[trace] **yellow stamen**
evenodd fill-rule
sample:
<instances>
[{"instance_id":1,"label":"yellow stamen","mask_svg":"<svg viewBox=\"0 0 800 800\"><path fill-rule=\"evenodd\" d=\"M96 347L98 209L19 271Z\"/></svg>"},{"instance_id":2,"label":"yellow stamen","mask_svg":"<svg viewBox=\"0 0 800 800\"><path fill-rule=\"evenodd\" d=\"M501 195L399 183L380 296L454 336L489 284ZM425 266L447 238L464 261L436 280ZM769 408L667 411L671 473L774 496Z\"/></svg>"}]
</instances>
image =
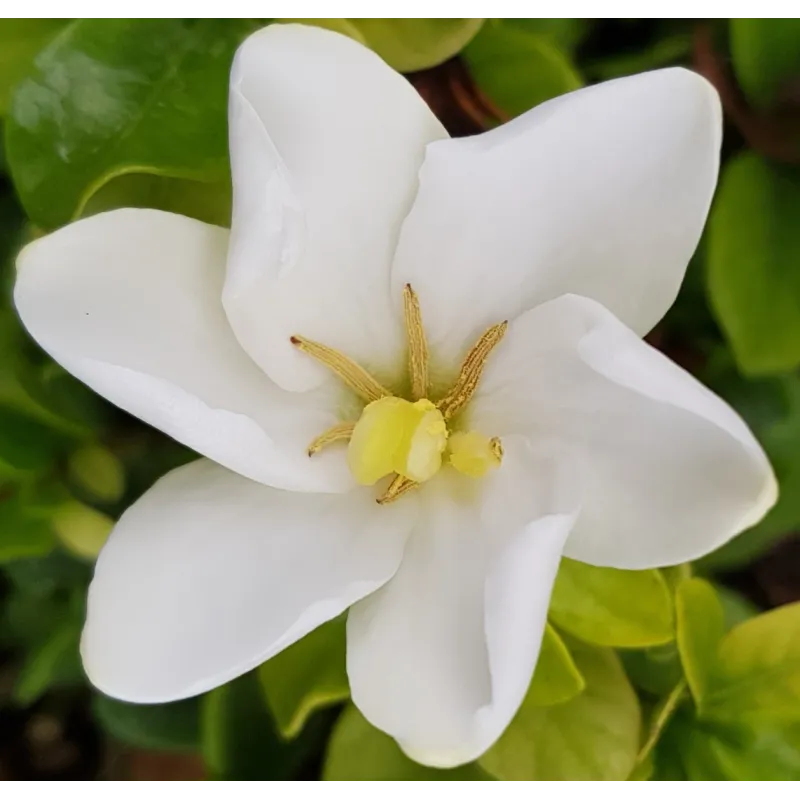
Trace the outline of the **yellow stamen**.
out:
<instances>
[{"instance_id":1,"label":"yellow stamen","mask_svg":"<svg viewBox=\"0 0 800 800\"><path fill-rule=\"evenodd\" d=\"M463 363L459 374L452 388L437 404L445 419L450 419L462 409L470 401L476 390L484 368L486 361L494 348L503 338L508 326L508 322L503 322L489 328L478 340L467 355Z\"/></svg>"},{"instance_id":2,"label":"yellow stamen","mask_svg":"<svg viewBox=\"0 0 800 800\"><path fill-rule=\"evenodd\" d=\"M335 425L313 440L309 446L307 452L310 457L326 446L335 442L350 439L356 423L348 422Z\"/></svg>"},{"instance_id":3,"label":"yellow stamen","mask_svg":"<svg viewBox=\"0 0 800 800\"><path fill-rule=\"evenodd\" d=\"M388 504L395 501L411 489L416 488L419 484L401 475L396 475L394 479L390 484L386 491L378 498L376 502L381 505Z\"/></svg>"},{"instance_id":4,"label":"yellow stamen","mask_svg":"<svg viewBox=\"0 0 800 800\"><path fill-rule=\"evenodd\" d=\"M410 285L406 283L403 293L405 323L409 350L408 355L412 399L417 400L427 397L429 384L428 369L428 349L418 297Z\"/></svg>"},{"instance_id":5,"label":"yellow stamen","mask_svg":"<svg viewBox=\"0 0 800 800\"><path fill-rule=\"evenodd\" d=\"M391 395L390 391L386 389L362 367L344 355L335 350L317 342L298 336L291 336L290 341L301 350L314 358L335 373L350 388L367 402L371 402Z\"/></svg>"},{"instance_id":6,"label":"yellow stamen","mask_svg":"<svg viewBox=\"0 0 800 800\"><path fill-rule=\"evenodd\" d=\"M495 437L490 439L475 431L455 433L451 436L448 444L449 456L449 463L458 471L471 477L478 478L483 477L492 469L500 465L503 455L503 449L499 438Z\"/></svg>"},{"instance_id":7,"label":"yellow stamen","mask_svg":"<svg viewBox=\"0 0 800 800\"><path fill-rule=\"evenodd\" d=\"M357 482L364 485L371 485L388 474L397 473L415 482L422 482L432 477L441 467L442 455L447 443L447 429L441 414L431 402L423 399L413 403L397 397L386 397L367 405L354 428L348 449L348 464Z\"/></svg>"}]
</instances>

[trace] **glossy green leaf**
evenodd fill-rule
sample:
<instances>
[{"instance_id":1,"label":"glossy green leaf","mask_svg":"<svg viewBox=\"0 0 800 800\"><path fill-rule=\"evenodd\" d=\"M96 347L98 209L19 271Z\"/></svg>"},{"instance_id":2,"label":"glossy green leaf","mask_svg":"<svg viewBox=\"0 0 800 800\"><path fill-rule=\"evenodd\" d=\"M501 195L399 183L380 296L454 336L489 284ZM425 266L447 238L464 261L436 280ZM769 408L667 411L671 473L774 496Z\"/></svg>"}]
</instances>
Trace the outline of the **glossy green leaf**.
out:
<instances>
[{"instance_id":1,"label":"glossy green leaf","mask_svg":"<svg viewBox=\"0 0 800 800\"><path fill-rule=\"evenodd\" d=\"M177 702L154 705L144 705L127 703L102 695L95 695L92 704L93 713L105 731L123 743L142 748L175 751L196 751L200 744L200 699L192 698Z\"/></svg>"},{"instance_id":2,"label":"glossy green leaf","mask_svg":"<svg viewBox=\"0 0 800 800\"><path fill-rule=\"evenodd\" d=\"M121 498L125 488L124 467L119 459L110 449L98 444L91 444L80 448L69 457L68 472L70 479L77 489L97 501L103 503L114 503Z\"/></svg>"},{"instance_id":3,"label":"glossy green leaf","mask_svg":"<svg viewBox=\"0 0 800 800\"><path fill-rule=\"evenodd\" d=\"M299 641L260 666L258 674L266 699L281 733L288 738L296 736L302 729L310 715L319 708L345 700L349 697L349 687L345 664L346 646L345 632L346 614L319 627Z\"/></svg>"},{"instance_id":4,"label":"glossy green leaf","mask_svg":"<svg viewBox=\"0 0 800 800\"><path fill-rule=\"evenodd\" d=\"M29 705L39 699L43 694L54 686L83 681L83 672L78 649L82 624L81 620L75 619L73 615L69 615L51 632L49 636L27 652L18 674L13 693L14 701L21 705Z\"/></svg>"},{"instance_id":5,"label":"glossy green leaf","mask_svg":"<svg viewBox=\"0 0 800 800\"><path fill-rule=\"evenodd\" d=\"M201 749L211 777L223 780L283 780L291 778L308 757L321 746L321 736L325 731L323 727L308 725L302 735L289 744L282 739L270 714L256 672L251 672L205 695L201 712Z\"/></svg>"},{"instance_id":6,"label":"glossy green leaf","mask_svg":"<svg viewBox=\"0 0 800 800\"><path fill-rule=\"evenodd\" d=\"M236 46L259 24L251 20L87 19L75 22L37 58L36 72L17 87L11 104L6 133L8 163L22 203L33 220L45 228L54 228L81 214L91 195L114 178L134 173L194 181L194 193L215 192L228 180L227 131L227 94L229 70Z\"/></svg>"},{"instance_id":7,"label":"glossy green leaf","mask_svg":"<svg viewBox=\"0 0 800 800\"><path fill-rule=\"evenodd\" d=\"M664 643L674 639L672 599L664 578L657 570L632 571L595 567L565 558L561 563L553 591L550 608L550 619L557 627L588 642L611 647L642 647Z\"/></svg>"},{"instance_id":8,"label":"glossy green leaf","mask_svg":"<svg viewBox=\"0 0 800 800\"><path fill-rule=\"evenodd\" d=\"M772 167L751 152L733 158L725 168L709 224L708 237L708 277L711 302L717 317L729 339L741 369L752 375L778 372L795 368L800 362L800 272L795 268L800 260L800 174Z\"/></svg>"},{"instance_id":9,"label":"glossy green leaf","mask_svg":"<svg viewBox=\"0 0 800 800\"><path fill-rule=\"evenodd\" d=\"M740 85L751 102L758 107L765 108L779 100L783 89L788 94L800 75L800 18L775 18L771 19L730 19L730 47L733 66Z\"/></svg>"},{"instance_id":10,"label":"glossy green leaf","mask_svg":"<svg viewBox=\"0 0 800 800\"><path fill-rule=\"evenodd\" d=\"M351 19L347 20L358 32L362 41L381 56L390 66L401 72L411 72L432 67L443 62L459 53L478 32L484 19L377 19Z\"/></svg>"},{"instance_id":11,"label":"glossy green leaf","mask_svg":"<svg viewBox=\"0 0 800 800\"><path fill-rule=\"evenodd\" d=\"M323 779L330 781L372 780L389 781L458 780L492 780L480 768L472 764L449 770L441 770L421 765L405 756L394 740L368 723L355 706L349 705L339 719L331 738L323 771Z\"/></svg>"},{"instance_id":12,"label":"glossy green leaf","mask_svg":"<svg viewBox=\"0 0 800 800\"><path fill-rule=\"evenodd\" d=\"M20 501L19 497L15 496L0 500L0 563L46 555L53 549L56 543L55 535L49 520L33 513Z\"/></svg>"},{"instance_id":13,"label":"glossy green leaf","mask_svg":"<svg viewBox=\"0 0 800 800\"><path fill-rule=\"evenodd\" d=\"M567 702L585 689L585 682L563 640L551 625L547 625L545 631L533 678L524 702L537 706L544 706Z\"/></svg>"},{"instance_id":14,"label":"glossy green leaf","mask_svg":"<svg viewBox=\"0 0 800 800\"><path fill-rule=\"evenodd\" d=\"M68 22L62 19L5 19L0 20L0 117L7 112L10 95L14 86L32 70L34 59L37 54Z\"/></svg>"},{"instance_id":15,"label":"glossy green leaf","mask_svg":"<svg viewBox=\"0 0 800 800\"><path fill-rule=\"evenodd\" d=\"M626 780L633 770L639 748L641 714L637 697L626 676L619 658L612 650L597 648L575 642L571 649L576 664L586 681L586 690L568 702L543 708L525 704L500 739L478 762L490 773L501 780Z\"/></svg>"},{"instance_id":16,"label":"glossy green leaf","mask_svg":"<svg viewBox=\"0 0 800 800\"><path fill-rule=\"evenodd\" d=\"M711 584L699 578L692 578L679 584L675 595L677 640L679 652L685 675L693 696L699 707L703 706L718 659L718 653L725 630L724 611Z\"/></svg>"},{"instance_id":17,"label":"glossy green leaf","mask_svg":"<svg viewBox=\"0 0 800 800\"><path fill-rule=\"evenodd\" d=\"M545 36L513 25L503 20L489 20L464 51L463 56L476 83L501 110L512 116L516 116L543 102L580 87L583 83L567 56Z\"/></svg>"},{"instance_id":18,"label":"glossy green leaf","mask_svg":"<svg viewBox=\"0 0 800 800\"><path fill-rule=\"evenodd\" d=\"M56 509L52 517L52 526L60 542L75 556L92 561L96 559L114 527L114 520L108 515L75 500L71 500Z\"/></svg>"},{"instance_id":19,"label":"glossy green leaf","mask_svg":"<svg viewBox=\"0 0 800 800\"><path fill-rule=\"evenodd\" d=\"M740 723L765 724L770 725L800 723L800 601L765 613L743 623L727 633L720 645L718 663L708 690L703 710L708 717Z\"/></svg>"}]
</instances>

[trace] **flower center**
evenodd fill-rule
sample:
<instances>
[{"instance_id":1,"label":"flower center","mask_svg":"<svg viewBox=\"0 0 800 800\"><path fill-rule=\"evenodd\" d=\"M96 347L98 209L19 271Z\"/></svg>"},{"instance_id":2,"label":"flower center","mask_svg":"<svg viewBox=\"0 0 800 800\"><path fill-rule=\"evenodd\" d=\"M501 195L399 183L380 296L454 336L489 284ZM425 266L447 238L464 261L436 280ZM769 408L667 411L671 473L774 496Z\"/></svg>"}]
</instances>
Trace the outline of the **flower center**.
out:
<instances>
[{"instance_id":1,"label":"flower center","mask_svg":"<svg viewBox=\"0 0 800 800\"><path fill-rule=\"evenodd\" d=\"M430 399L429 362L428 348L418 299L410 285L406 285L403 294L411 399L405 399L394 395L358 364L332 348L300 336L291 336L291 343L326 366L367 403L357 421L340 423L319 436L309 445L308 454L312 456L324 447L339 441L348 441L348 465L357 482L363 485L372 485L389 474L395 477L378 501L382 504L394 501L407 491L432 478L441 468L445 455L451 467L464 474L477 479L501 464L503 453L501 442L475 431L452 431L453 420L466 406L476 392L487 358L506 333L507 321L487 329L466 355L455 383L442 398L435 402Z\"/></svg>"}]
</instances>

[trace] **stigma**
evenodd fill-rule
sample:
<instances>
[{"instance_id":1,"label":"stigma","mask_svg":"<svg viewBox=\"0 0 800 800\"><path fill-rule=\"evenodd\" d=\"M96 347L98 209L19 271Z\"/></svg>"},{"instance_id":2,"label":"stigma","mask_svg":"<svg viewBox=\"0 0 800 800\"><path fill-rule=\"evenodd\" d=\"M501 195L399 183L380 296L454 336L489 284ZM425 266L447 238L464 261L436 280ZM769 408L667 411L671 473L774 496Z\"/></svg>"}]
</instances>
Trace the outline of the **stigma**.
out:
<instances>
[{"instance_id":1,"label":"stigma","mask_svg":"<svg viewBox=\"0 0 800 800\"><path fill-rule=\"evenodd\" d=\"M383 386L361 366L336 350L298 335L291 337L291 342L299 349L325 366L366 403L358 420L338 424L313 440L308 447L309 457L335 442L348 442L347 463L356 481L363 485L371 485L388 476L394 476L388 487L376 501L381 504L392 502L407 492L434 477L445 464L471 478L480 478L502 463L503 449L500 440L475 431L461 431L457 425L457 418L475 394L489 356L505 335L507 322L491 326L479 338L464 358L457 377L450 390L437 400L430 399L429 352L418 297L409 284L403 291L404 317L408 346L409 398L398 397Z\"/></svg>"}]
</instances>

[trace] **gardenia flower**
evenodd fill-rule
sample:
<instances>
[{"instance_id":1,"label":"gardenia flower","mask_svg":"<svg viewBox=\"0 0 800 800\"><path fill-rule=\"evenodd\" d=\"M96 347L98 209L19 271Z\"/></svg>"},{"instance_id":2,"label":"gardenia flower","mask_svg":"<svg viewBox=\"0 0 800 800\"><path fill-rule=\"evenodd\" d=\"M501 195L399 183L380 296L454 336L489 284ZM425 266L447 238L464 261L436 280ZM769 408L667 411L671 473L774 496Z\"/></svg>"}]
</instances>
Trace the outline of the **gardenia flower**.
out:
<instances>
[{"instance_id":1,"label":"gardenia flower","mask_svg":"<svg viewBox=\"0 0 800 800\"><path fill-rule=\"evenodd\" d=\"M247 39L236 56L230 84L230 145L234 192L232 231L156 210L119 209L76 222L27 246L19 257L15 301L28 331L55 360L107 399L205 456L166 475L123 515L97 562L81 648L87 675L100 690L123 700L151 703L189 697L236 678L347 609L347 667L353 700L369 721L395 738L411 758L448 767L476 758L500 736L526 693L537 660L552 585L562 554L594 565L633 569L670 565L700 557L759 520L776 499L776 484L765 455L739 416L700 383L641 340L672 304L702 229L717 178L721 131L719 99L705 79L679 68L616 80L555 99L486 134L452 141L410 84L363 46L340 35L311 27L273 25Z\"/></svg>"}]
</instances>

